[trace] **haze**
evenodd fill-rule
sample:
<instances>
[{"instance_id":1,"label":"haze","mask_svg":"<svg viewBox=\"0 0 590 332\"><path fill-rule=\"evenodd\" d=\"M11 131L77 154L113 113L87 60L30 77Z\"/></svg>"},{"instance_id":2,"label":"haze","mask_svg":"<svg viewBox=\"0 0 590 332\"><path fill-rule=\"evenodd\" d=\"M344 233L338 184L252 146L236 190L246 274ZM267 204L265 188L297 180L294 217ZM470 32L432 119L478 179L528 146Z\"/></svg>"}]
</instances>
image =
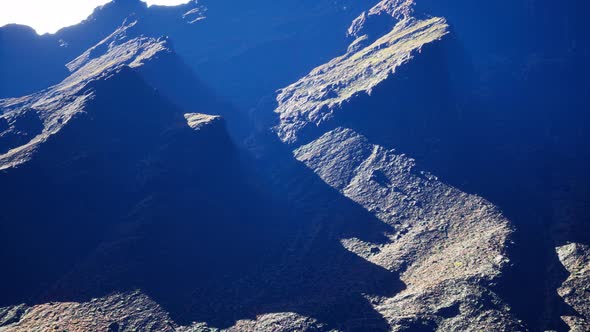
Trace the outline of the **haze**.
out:
<instances>
[{"instance_id":1,"label":"haze","mask_svg":"<svg viewBox=\"0 0 590 332\"><path fill-rule=\"evenodd\" d=\"M61 28L75 24L83 20L92 13L95 8L111 1L109 0L56 0L52 1L42 0L4 0L0 2L0 26L12 23L22 24L30 26L36 30L38 34L50 33L54 33ZM188 0L149 0L145 2L149 5L175 5L188 2Z\"/></svg>"}]
</instances>

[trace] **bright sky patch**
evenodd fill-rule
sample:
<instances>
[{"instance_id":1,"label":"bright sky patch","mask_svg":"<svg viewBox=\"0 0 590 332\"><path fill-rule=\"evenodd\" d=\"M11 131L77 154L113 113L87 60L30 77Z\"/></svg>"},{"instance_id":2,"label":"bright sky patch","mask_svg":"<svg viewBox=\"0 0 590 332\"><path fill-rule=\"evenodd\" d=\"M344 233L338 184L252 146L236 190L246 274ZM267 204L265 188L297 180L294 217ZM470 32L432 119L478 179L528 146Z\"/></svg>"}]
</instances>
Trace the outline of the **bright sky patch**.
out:
<instances>
[{"instance_id":1,"label":"bright sky patch","mask_svg":"<svg viewBox=\"0 0 590 332\"><path fill-rule=\"evenodd\" d=\"M0 0L0 26L12 23L16 23L31 26L40 34L57 32L60 28L76 24L88 17L96 7L109 2L111 0L6 0ZM176 5L189 2L187 0L141 0L151 5Z\"/></svg>"}]
</instances>

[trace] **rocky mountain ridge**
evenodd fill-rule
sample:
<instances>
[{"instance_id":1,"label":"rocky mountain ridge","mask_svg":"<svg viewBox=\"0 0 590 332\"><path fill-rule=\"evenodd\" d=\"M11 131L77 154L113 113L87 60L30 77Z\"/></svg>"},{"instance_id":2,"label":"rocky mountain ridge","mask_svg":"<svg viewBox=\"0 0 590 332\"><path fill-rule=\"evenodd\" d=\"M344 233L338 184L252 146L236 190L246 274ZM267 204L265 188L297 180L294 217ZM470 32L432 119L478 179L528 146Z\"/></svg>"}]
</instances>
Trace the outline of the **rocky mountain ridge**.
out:
<instances>
[{"instance_id":1,"label":"rocky mountain ridge","mask_svg":"<svg viewBox=\"0 0 590 332\"><path fill-rule=\"evenodd\" d=\"M409 61L421 51L423 45L442 39L447 32L447 26L444 19L436 18L420 21L409 19L401 21L388 33L363 49L353 51L357 44L362 42L363 36L353 42L351 53L335 59L323 66L316 68L306 77L281 91L277 99L279 105L275 112L280 114L281 124L276 128L282 140L292 144L297 138L297 133L310 123L316 127L330 120L341 105L359 94L365 93L370 95L372 89L391 75L395 74L396 68Z\"/></svg>"}]
</instances>

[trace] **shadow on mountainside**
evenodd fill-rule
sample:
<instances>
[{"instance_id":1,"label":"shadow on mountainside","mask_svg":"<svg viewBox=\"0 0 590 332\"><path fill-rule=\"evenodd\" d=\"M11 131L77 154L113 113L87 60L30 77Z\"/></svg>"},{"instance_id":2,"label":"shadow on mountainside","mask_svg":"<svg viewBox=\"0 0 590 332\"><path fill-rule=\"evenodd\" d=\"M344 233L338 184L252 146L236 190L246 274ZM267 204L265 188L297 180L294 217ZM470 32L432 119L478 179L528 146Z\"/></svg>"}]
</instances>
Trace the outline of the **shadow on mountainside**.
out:
<instances>
[{"instance_id":1,"label":"shadow on mountainside","mask_svg":"<svg viewBox=\"0 0 590 332\"><path fill-rule=\"evenodd\" d=\"M199 320L220 327L231 326L237 319L254 318L259 314L289 311L316 318L332 327L347 330L388 330L388 324L371 306L363 294L391 296L405 287L398 275L373 264L346 250L340 243L342 238L355 237L377 243L385 241L384 233L391 230L372 215L328 186L309 170L294 160L290 152L276 141L270 159L255 162L242 157L228 137L223 126L212 125L195 132L187 126L181 112L154 91L133 70L123 69L120 73L87 87L95 93L85 110L43 145L30 163L0 172L2 220L2 234L8 234L0 245L0 258L11 273L3 274L0 288L2 305L54 301L85 301L114 292L140 289L160 303L180 325Z\"/></svg>"},{"instance_id":2,"label":"shadow on mountainside","mask_svg":"<svg viewBox=\"0 0 590 332\"><path fill-rule=\"evenodd\" d=\"M387 331L389 326L362 295L367 294L391 296L404 287L397 275L365 260L346 250L340 243L340 239L354 236L369 241L382 242L387 227L373 216L326 185L312 173L292 160L290 154L272 161L290 169L275 175L295 181L287 187L302 190L296 194L288 188L271 192L253 190L241 177L235 167L241 161L229 159L221 163L232 167L214 166L197 174L184 176L184 170L173 170L174 177L165 176L160 179L167 184L157 184L121 226L122 230L105 243L45 299L82 300L111 292L140 288L164 307L178 323L187 324L193 321L203 321L215 327L228 327L238 319L253 318L260 314L278 312L293 312L312 317L333 327L348 330L372 328L377 331ZM167 165L189 165L193 163L173 158ZM185 151L176 151L170 156L187 155L195 148L187 147ZM101 275L97 283L91 279ZM287 189L292 196L287 199ZM78 294L88 294L81 299Z\"/></svg>"}]
</instances>

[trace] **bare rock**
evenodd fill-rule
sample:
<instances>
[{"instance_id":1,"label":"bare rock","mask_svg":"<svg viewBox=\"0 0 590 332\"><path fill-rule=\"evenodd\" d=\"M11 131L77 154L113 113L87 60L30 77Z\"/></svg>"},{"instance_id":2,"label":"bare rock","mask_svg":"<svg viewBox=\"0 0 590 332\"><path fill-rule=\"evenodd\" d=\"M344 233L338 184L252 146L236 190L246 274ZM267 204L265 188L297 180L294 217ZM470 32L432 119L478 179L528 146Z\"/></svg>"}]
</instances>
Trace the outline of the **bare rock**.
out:
<instances>
[{"instance_id":1,"label":"bare rock","mask_svg":"<svg viewBox=\"0 0 590 332\"><path fill-rule=\"evenodd\" d=\"M570 274L567 279L558 290L558 293L580 316L565 316L561 318L571 327L572 331L587 331L590 327L590 247L586 245L576 243L573 243L556 248L557 253L560 261Z\"/></svg>"},{"instance_id":2,"label":"bare rock","mask_svg":"<svg viewBox=\"0 0 590 332\"><path fill-rule=\"evenodd\" d=\"M496 207L478 196L467 194L442 182L435 176L419 169L414 160L409 157L370 143L362 136L349 129L339 128L325 134L316 140L295 150L295 157L315 172L327 183L375 215L383 222L393 227L395 231L387 235L390 241L382 246L352 238L343 240L342 244L349 250L366 259L389 270L399 272L407 288L392 298L373 299L377 309L390 323L393 330L411 330L413 325L408 323L408 319L422 319L434 326L439 326L445 330L498 330L508 326L519 327L518 321L511 315L508 306L491 290L491 286L509 261L506 256L506 247L512 231L509 224Z\"/></svg>"},{"instance_id":3,"label":"bare rock","mask_svg":"<svg viewBox=\"0 0 590 332\"><path fill-rule=\"evenodd\" d=\"M368 35L373 36L385 34L393 26L398 22L410 19L413 15L415 2L414 0L383 0L367 11L365 11L358 17L354 20L348 30L348 35L353 37L358 38L364 35Z\"/></svg>"},{"instance_id":4,"label":"bare rock","mask_svg":"<svg viewBox=\"0 0 590 332\"><path fill-rule=\"evenodd\" d=\"M198 113L188 113L184 115L184 116L187 121L188 125L193 129L197 131L201 129L206 126L222 121L222 118L219 116L202 114Z\"/></svg>"},{"instance_id":5,"label":"bare rock","mask_svg":"<svg viewBox=\"0 0 590 332\"><path fill-rule=\"evenodd\" d=\"M0 331L4 325L5 326L10 325L19 321L29 308L26 304L20 304L20 305L8 307L0 308Z\"/></svg>"},{"instance_id":6,"label":"bare rock","mask_svg":"<svg viewBox=\"0 0 590 332\"><path fill-rule=\"evenodd\" d=\"M33 306L26 312L9 324L0 328L1 332L40 331L68 331L72 332L93 331L115 331L119 332L130 331L174 331L175 325L165 311L152 300L142 293L136 291L131 293L116 294L82 303L67 302L61 303L51 303Z\"/></svg>"},{"instance_id":7,"label":"bare rock","mask_svg":"<svg viewBox=\"0 0 590 332\"><path fill-rule=\"evenodd\" d=\"M317 127L331 119L339 110L344 103L359 94L370 94L372 89L395 73L398 68L408 62L418 53L424 45L435 42L445 36L449 30L444 18L431 18L423 20L406 19L400 22L386 34L378 39L370 45L355 52L338 57L323 65L316 68L307 75L295 83L281 90L277 98L278 106L275 111L280 116L280 124L275 128L282 141L289 143L295 143L300 137L303 130L313 126Z\"/></svg>"}]
</instances>

